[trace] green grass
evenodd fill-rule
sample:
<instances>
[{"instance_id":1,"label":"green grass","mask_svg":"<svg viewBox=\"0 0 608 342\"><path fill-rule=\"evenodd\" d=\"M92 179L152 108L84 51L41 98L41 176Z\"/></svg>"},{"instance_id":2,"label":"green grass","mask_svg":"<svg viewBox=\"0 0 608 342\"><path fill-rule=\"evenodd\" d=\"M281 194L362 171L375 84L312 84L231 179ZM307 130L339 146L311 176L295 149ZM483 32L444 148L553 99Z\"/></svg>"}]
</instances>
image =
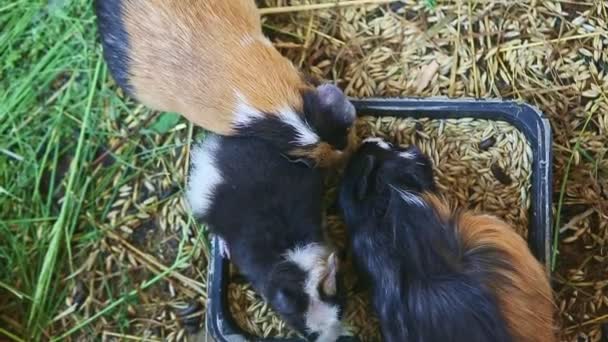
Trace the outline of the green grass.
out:
<instances>
[{"instance_id":1,"label":"green grass","mask_svg":"<svg viewBox=\"0 0 608 342\"><path fill-rule=\"evenodd\" d=\"M117 96L102 58L90 1L79 0L21 1L0 4L0 75L0 328L0 339L23 340L51 339L68 336L103 315L121 315L121 305L165 276L167 272L183 266L190 256L181 254L170 269L151 278L142 285L116 293L108 289L112 304L64 332L53 326L53 318L65 308L65 301L76 280L72 275L79 266L75 261L84 259L103 236L99 220L108 213L112 201L100 201L101 193L113 189L115 197L117 187L112 187L112 180L118 175L123 176L125 183L134 178L153 163L155 157L169 152L174 145L165 145L143 151L137 149L138 139L127 140L114 164L100 169L92 166L92 161L114 140L128 137L128 131L114 127L121 117L142 110L132 103ZM143 132L143 139L153 140L154 131L165 130L166 121ZM134 172L125 174L125 166Z\"/></svg>"},{"instance_id":2,"label":"green grass","mask_svg":"<svg viewBox=\"0 0 608 342\"><path fill-rule=\"evenodd\" d=\"M101 82L103 70L99 48L95 42L94 22L88 1L61 1L41 2L20 1L0 8L0 26L7 28L0 37L0 52L1 70L0 145L5 152L0 158L0 182L4 190L0 198L0 235L0 255L2 292L1 325L6 328L3 334L12 339L37 340L46 332L53 315L65 300L67 283L58 276L73 268L68 261L73 253L72 245L76 243L74 233L78 226L83 203L94 194L88 187L91 183L90 175L81 171L93 155L95 148L96 125L99 117L99 92L106 86ZM61 175L60 163L70 165L67 174ZM7 317L12 318L12 324L6 323Z\"/></svg>"},{"instance_id":3,"label":"green grass","mask_svg":"<svg viewBox=\"0 0 608 342\"><path fill-rule=\"evenodd\" d=\"M424 2L427 8L432 11L436 9L437 5L437 0L425 0Z\"/></svg>"}]
</instances>

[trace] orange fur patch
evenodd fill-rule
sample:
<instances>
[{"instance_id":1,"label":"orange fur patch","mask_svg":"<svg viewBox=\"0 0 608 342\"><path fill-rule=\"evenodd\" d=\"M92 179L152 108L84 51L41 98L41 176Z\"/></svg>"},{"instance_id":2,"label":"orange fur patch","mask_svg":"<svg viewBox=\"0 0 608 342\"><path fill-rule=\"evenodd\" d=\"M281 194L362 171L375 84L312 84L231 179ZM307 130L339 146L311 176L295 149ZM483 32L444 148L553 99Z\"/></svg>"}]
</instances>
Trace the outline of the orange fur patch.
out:
<instances>
[{"instance_id":1,"label":"orange fur patch","mask_svg":"<svg viewBox=\"0 0 608 342\"><path fill-rule=\"evenodd\" d=\"M520 236L505 222L495 217L488 215L482 215L470 212L465 212L458 215L457 227L463 250L466 252L481 248L487 248L497 251L506 258L512 268L506 269L497 268L489 271L497 276L486 280L486 286L496 294L502 312L506 320L514 340L520 342L550 342L557 341L556 334L556 328L554 324L555 307L552 290L546 272L530 251L524 239ZM454 214L442 199L433 194L425 193L422 197L434 208L441 219L447 222Z\"/></svg>"},{"instance_id":2,"label":"orange fur patch","mask_svg":"<svg viewBox=\"0 0 608 342\"><path fill-rule=\"evenodd\" d=\"M453 210L450 208L445 200L437 195L432 193L426 192L421 195L422 199L432 207L443 222L447 222L452 215Z\"/></svg>"},{"instance_id":3,"label":"orange fur patch","mask_svg":"<svg viewBox=\"0 0 608 342\"><path fill-rule=\"evenodd\" d=\"M302 102L300 91L307 87L295 67L268 42L262 33L258 10L253 0L183 0L177 1L155 0L124 0L124 16L125 26L130 38L130 80L137 98L145 104L158 110L178 112L197 125L221 134L231 134L235 120L234 113L240 97L251 107L262 113L277 113L281 108L290 107L295 110L301 110Z\"/></svg>"},{"instance_id":4,"label":"orange fur patch","mask_svg":"<svg viewBox=\"0 0 608 342\"><path fill-rule=\"evenodd\" d=\"M348 160L361 144L361 140L358 136L354 127L350 129L347 138L347 147L342 151L337 150L327 143L323 142L318 143L312 148L307 149L301 148L296 149L290 152L290 154L299 157L309 158L314 161L317 167L326 168L340 168L344 166Z\"/></svg>"}]
</instances>

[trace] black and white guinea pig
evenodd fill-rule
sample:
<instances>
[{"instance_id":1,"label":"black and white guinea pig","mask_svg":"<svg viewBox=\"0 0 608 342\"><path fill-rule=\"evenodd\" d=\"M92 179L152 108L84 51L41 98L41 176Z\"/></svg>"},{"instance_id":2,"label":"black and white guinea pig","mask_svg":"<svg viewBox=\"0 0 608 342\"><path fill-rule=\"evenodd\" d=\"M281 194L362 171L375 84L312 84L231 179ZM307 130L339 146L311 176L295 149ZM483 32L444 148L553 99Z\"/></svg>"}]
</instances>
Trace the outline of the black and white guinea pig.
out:
<instances>
[{"instance_id":1,"label":"black and white guinea pig","mask_svg":"<svg viewBox=\"0 0 608 342\"><path fill-rule=\"evenodd\" d=\"M112 75L118 85L134 98L153 109L180 113L193 123L213 132L224 135L255 136L272 142L291 157L319 166L331 166L343 160L350 150L350 142L355 138L351 128L355 118L355 110L341 90L335 86L327 84L316 87L276 50L262 32L259 13L254 0L208 0L200 1L178 0L95 0L95 10L105 59Z\"/></svg>"},{"instance_id":2,"label":"black and white guinea pig","mask_svg":"<svg viewBox=\"0 0 608 342\"><path fill-rule=\"evenodd\" d=\"M339 202L350 235L352 252L357 269L371 288L373 305L379 317L384 340L390 342L415 341L469 342L502 341L556 341L553 321L554 307L550 285L543 268L532 255L523 239L509 225L494 217L465 211L453 212L434 193L433 171L431 161L416 147L400 148L378 138L367 138L353 156L346 169L340 191Z\"/></svg>"},{"instance_id":3,"label":"black and white guinea pig","mask_svg":"<svg viewBox=\"0 0 608 342\"><path fill-rule=\"evenodd\" d=\"M303 335L317 341L335 341L342 332L341 320L343 300L337 255L325 244L321 224L322 175L319 169L311 169L300 163L293 163L279 153L274 146L260 139L211 135L192 151L192 166L188 182L187 197L191 210L199 220L206 223L211 231L222 239L225 253L254 287L288 324Z\"/></svg>"}]
</instances>

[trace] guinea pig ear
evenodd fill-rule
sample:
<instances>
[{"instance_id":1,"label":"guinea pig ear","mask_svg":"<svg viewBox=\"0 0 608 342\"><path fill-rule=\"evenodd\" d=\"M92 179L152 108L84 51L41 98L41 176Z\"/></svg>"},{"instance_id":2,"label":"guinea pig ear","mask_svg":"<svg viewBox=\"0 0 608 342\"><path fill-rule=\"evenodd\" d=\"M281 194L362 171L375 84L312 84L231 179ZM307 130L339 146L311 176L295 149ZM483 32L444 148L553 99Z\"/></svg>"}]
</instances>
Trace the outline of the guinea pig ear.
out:
<instances>
[{"instance_id":1,"label":"guinea pig ear","mask_svg":"<svg viewBox=\"0 0 608 342\"><path fill-rule=\"evenodd\" d=\"M337 256L335 252L332 252L329 256L327 260L327 272L326 276L322 279L321 289L324 294L331 297L337 295L337 278L338 264L338 260Z\"/></svg>"},{"instance_id":2,"label":"guinea pig ear","mask_svg":"<svg viewBox=\"0 0 608 342\"><path fill-rule=\"evenodd\" d=\"M366 196L369 191L370 181L370 177L374 167L375 159L372 155L366 155L364 161L359 179L359 182L356 187L356 195L358 200L363 200Z\"/></svg>"}]
</instances>

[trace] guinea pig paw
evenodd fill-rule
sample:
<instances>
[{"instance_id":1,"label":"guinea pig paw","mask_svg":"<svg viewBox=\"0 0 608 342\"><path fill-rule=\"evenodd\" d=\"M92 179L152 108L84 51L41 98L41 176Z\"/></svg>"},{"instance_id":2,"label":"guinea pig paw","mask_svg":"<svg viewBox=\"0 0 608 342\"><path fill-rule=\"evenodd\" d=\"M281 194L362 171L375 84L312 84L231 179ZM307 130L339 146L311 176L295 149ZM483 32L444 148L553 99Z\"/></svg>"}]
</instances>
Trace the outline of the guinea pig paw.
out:
<instances>
[{"instance_id":1,"label":"guinea pig paw","mask_svg":"<svg viewBox=\"0 0 608 342\"><path fill-rule=\"evenodd\" d=\"M222 238L218 238L219 244L219 251L221 256L226 259L230 260L230 254L228 246L226 242Z\"/></svg>"}]
</instances>

